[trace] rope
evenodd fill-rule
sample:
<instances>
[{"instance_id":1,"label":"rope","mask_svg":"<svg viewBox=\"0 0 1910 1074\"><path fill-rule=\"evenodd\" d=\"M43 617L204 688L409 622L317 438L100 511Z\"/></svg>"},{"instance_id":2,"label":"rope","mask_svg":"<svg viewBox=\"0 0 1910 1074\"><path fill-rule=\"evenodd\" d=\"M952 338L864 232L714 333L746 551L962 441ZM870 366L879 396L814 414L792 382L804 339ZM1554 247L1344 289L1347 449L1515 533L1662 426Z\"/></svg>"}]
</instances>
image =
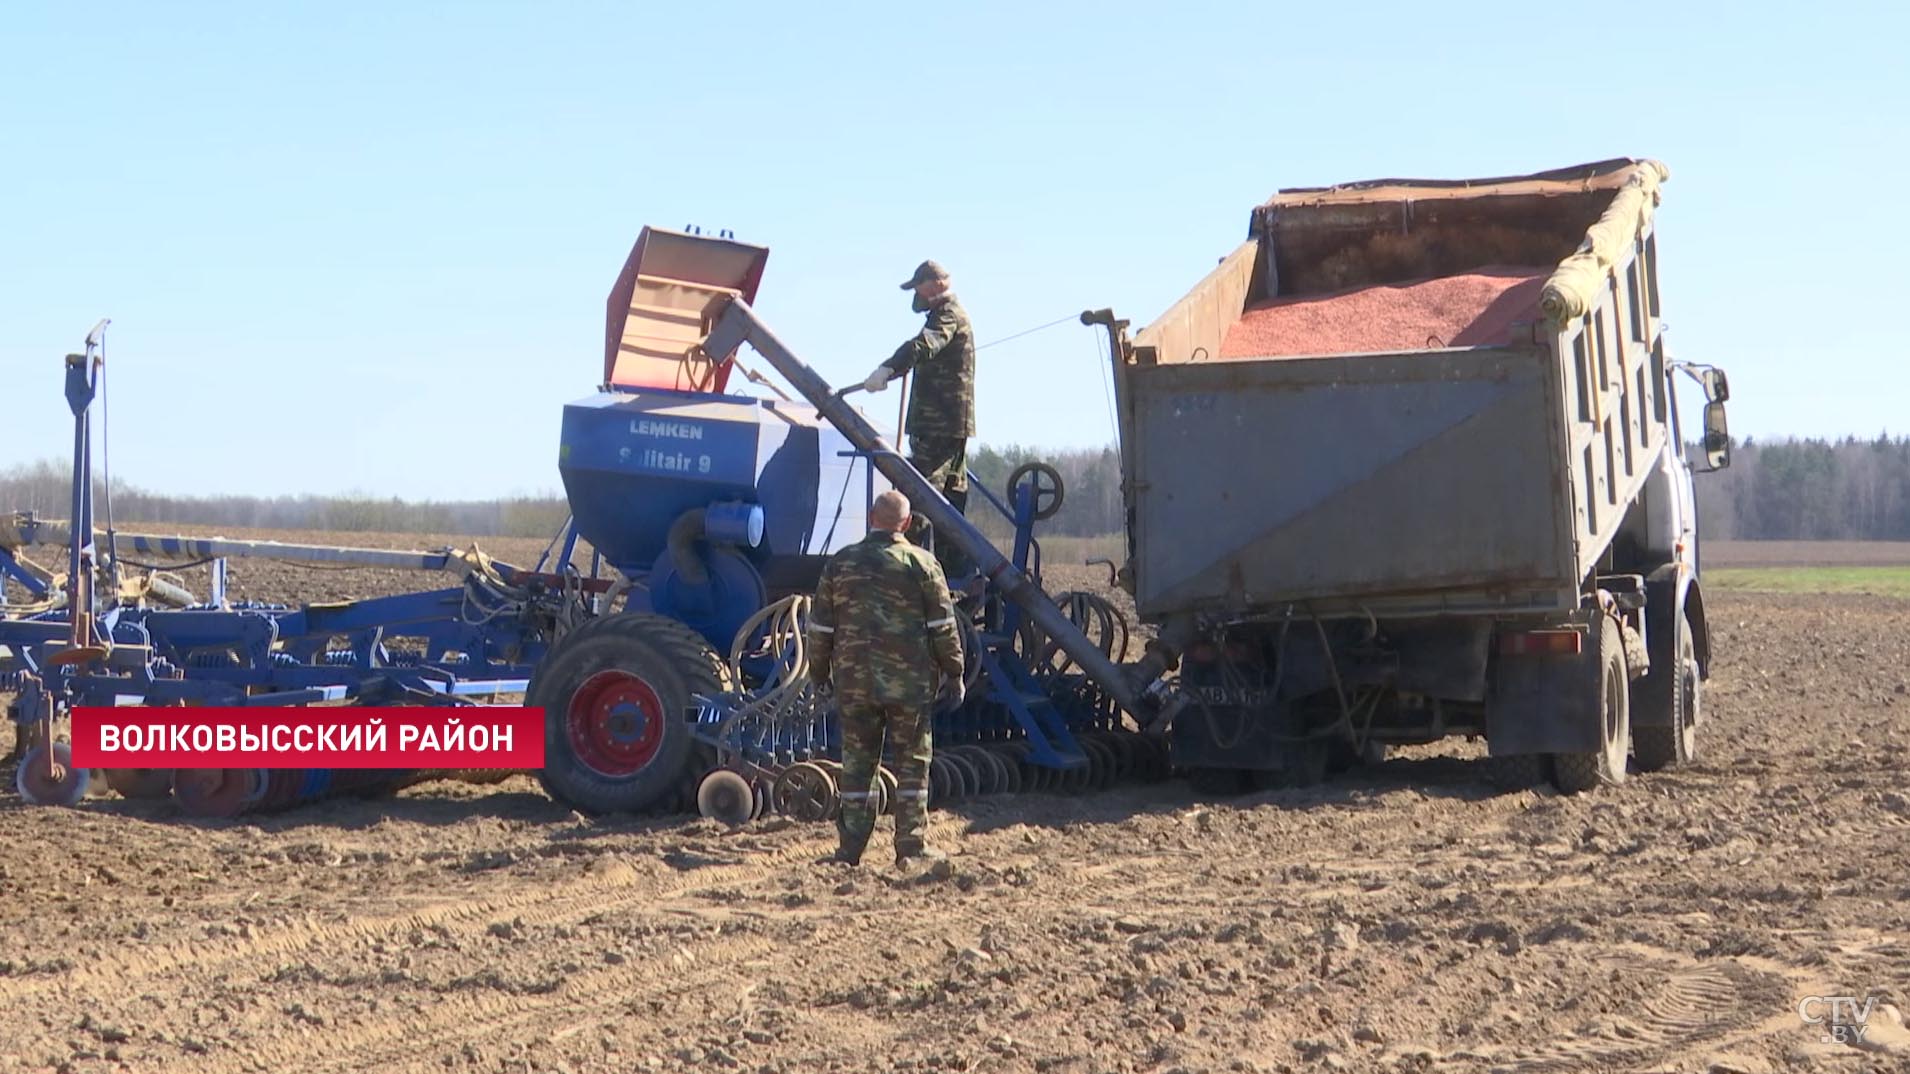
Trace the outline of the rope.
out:
<instances>
[{"instance_id":1,"label":"rope","mask_svg":"<svg viewBox=\"0 0 1910 1074\"><path fill-rule=\"evenodd\" d=\"M1072 314L1044 324L977 346L978 351L1017 339L1072 321L1079 322L1079 314Z\"/></svg>"},{"instance_id":2,"label":"rope","mask_svg":"<svg viewBox=\"0 0 1910 1074\"><path fill-rule=\"evenodd\" d=\"M1111 440L1118 446L1120 437L1119 423L1110 383L1113 376L1113 364L1112 359L1103 360L1102 334L1091 332L1091 339L1094 350L1097 370L1097 380L1103 392Z\"/></svg>"}]
</instances>

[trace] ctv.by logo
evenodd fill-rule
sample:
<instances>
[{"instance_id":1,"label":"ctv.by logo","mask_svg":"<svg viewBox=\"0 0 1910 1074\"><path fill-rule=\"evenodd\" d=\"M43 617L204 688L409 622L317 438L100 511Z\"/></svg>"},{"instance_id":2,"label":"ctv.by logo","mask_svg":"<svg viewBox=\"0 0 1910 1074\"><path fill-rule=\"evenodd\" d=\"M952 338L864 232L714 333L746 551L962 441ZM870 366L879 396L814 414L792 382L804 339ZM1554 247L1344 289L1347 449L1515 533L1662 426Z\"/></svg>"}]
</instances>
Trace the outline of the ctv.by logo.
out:
<instances>
[{"instance_id":1,"label":"ctv.by logo","mask_svg":"<svg viewBox=\"0 0 1910 1074\"><path fill-rule=\"evenodd\" d=\"M1863 1042L1868 1029L1868 1020L1879 1004L1876 997L1832 996L1806 996L1799 1002L1798 1012L1805 1025L1822 1026L1826 1029L1820 1038L1823 1043L1857 1044Z\"/></svg>"}]
</instances>

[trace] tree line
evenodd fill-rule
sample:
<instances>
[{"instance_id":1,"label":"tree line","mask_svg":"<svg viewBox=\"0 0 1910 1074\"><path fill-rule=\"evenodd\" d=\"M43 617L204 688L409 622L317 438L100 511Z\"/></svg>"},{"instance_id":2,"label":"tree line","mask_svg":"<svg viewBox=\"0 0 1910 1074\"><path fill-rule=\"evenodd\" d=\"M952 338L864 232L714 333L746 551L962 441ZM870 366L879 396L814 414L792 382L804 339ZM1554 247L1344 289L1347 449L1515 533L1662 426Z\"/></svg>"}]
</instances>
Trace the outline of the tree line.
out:
<instances>
[{"instance_id":1,"label":"tree line","mask_svg":"<svg viewBox=\"0 0 1910 1074\"><path fill-rule=\"evenodd\" d=\"M1735 444L1729 469L1696 476L1701 534L1708 539L1789 540L1910 540L1910 438L1883 434L1871 439L1793 439L1760 443L1750 439Z\"/></svg>"},{"instance_id":2,"label":"tree line","mask_svg":"<svg viewBox=\"0 0 1910 1074\"><path fill-rule=\"evenodd\" d=\"M1860 540L1910 540L1910 437L1874 437L1737 442L1731 468L1696 479L1701 531L1707 539ZM366 496L185 496L161 494L115 482L112 496L116 525L191 524L239 528L528 537L549 536L558 530L569 513L563 499L553 496L474 501L424 502ZM1046 534L1090 538L1119 533L1123 526L1119 458L1114 448L1053 451L1018 445L978 445L968 460L977 485L1005 501L1009 475L1025 462L1045 462L1061 475L1065 491L1062 509L1039 527ZM70 471L65 463L45 461L0 472L0 511L31 511L43 517L64 518L70 511ZM991 537L1004 538L1011 530L978 489L970 493L968 514Z\"/></svg>"},{"instance_id":3,"label":"tree line","mask_svg":"<svg viewBox=\"0 0 1910 1074\"><path fill-rule=\"evenodd\" d=\"M406 533L466 536L550 537L562 526L569 513L565 501L556 497L518 497L481 501L424 502L366 495L190 496L160 494L114 480L110 505L115 526L183 524L255 529ZM71 464L43 461L0 472L0 513L29 511L43 518L67 518L71 512ZM95 491L96 524L105 525L103 483Z\"/></svg>"}]
</instances>

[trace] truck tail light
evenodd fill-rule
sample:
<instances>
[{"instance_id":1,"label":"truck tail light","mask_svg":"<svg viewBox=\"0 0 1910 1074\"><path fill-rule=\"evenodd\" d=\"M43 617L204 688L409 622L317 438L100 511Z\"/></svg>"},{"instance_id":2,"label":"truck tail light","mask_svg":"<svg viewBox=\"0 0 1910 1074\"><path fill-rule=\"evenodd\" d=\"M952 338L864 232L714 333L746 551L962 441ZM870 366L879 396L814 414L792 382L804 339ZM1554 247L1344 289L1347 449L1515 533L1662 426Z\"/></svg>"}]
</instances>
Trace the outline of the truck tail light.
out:
<instances>
[{"instance_id":1,"label":"truck tail light","mask_svg":"<svg viewBox=\"0 0 1910 1074\"><path fill-rule=\"evenodd\" d=\"M1574 629L1548 629L1499 634L1498 643L1499 653L1504 656L1560 655L1576 655L1582 653L1584 632Z\"/></svg>"}]
</instances>

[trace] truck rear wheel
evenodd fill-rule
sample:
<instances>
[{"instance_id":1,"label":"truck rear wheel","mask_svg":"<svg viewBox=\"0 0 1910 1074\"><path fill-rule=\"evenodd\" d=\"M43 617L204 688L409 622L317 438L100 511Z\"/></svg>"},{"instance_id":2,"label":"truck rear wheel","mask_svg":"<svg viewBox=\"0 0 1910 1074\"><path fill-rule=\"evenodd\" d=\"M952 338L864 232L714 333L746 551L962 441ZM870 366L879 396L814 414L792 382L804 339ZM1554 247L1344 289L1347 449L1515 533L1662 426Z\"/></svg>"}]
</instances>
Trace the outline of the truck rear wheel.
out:
<instances>
[{"instance_id":1,"label":"truck rear wheel","mask_svg":"<svg viewBox=\"0 0 1910 1074\"><path fill-rule=\"evenodd\" d=\"M1485 782L1498 792L1516 792L1531 789L1546 781L1551 774L1550 755L1536 753L1489 756L1483 758Z\"/></svg>"},{"instance_id":2,"label":"truck rear wheel","mask_svg":"<svg viewBox=\"0 0 1910 1074\"><path fill-rule=\"evenodd\" d=\"M1676 636L1667 653L1654 655L1652 671L1639 681L1635 699L1641 710L1653 712L1651 723L1633 726L1633 752L1640 771L1656 771L1688 762L1696 756L1696 731L1699 684L1692 630L1685 614L1681 610L1670 619Z\"/></svg>"},{"instance_id":3,"label":"truck rear wheel","mask_svg":"<svg viewBox=\"0 0 1910 1074\"><path fill-rule=\"evenodd\" d=\"M699 633L675 620L652 614L634 613L600 617L571 632L554 647L532 675L525 704L545 711L546 759L539 780L554 799L590 813L638 812L669 797L685 779L696 752L687 713L693 694L716 695L728 689L728 669Z\"/></svg>"},{"instance_id":4,"label":"truck rear wheel","mask_svg":"<svg viewBox=\"0 0 1910 1074\"><path fill-rule=\"evenodd\" d=\"M1578 793L1624 782L1630 739L1630 686L1622 634L1616 622L1601 614L1598 637L1600 748L1592 753L1554 754L1554 780L1559 789L1567 793Z\"/></svg>"}]
</instances>

